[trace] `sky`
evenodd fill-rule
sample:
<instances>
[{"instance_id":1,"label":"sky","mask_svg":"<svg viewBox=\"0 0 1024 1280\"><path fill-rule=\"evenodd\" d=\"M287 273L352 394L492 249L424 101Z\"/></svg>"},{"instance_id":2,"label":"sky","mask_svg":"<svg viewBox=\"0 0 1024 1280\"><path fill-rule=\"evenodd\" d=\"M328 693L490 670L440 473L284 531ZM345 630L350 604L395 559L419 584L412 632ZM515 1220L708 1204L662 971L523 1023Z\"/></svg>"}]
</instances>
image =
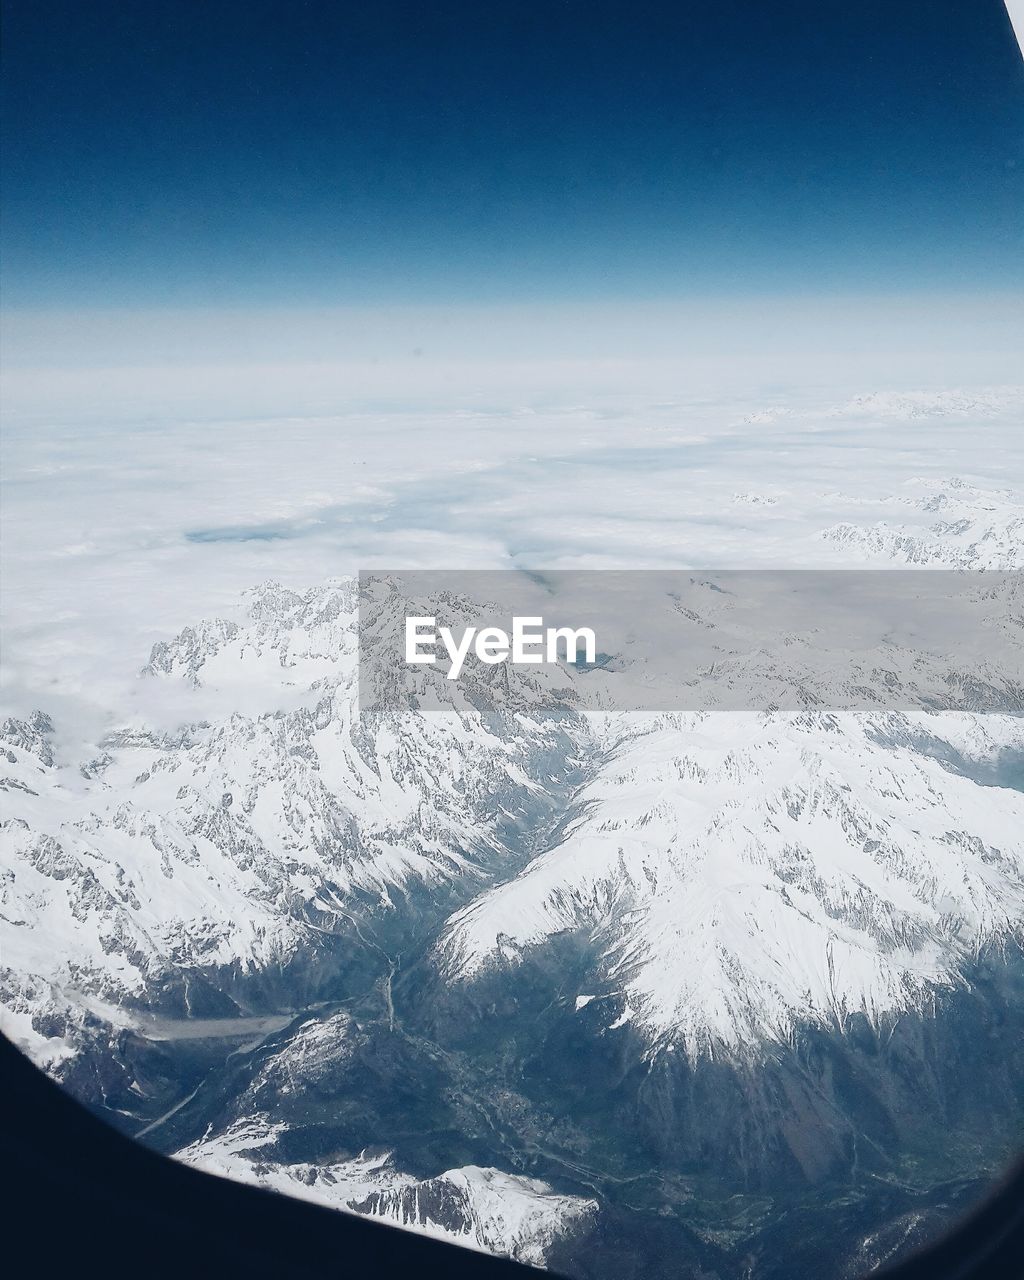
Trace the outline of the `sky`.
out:
<instances>
[{"instance_id":1,"label":"sky","mask_svg":"<svg viewBox=\"0 0 1024 1280\"><path fill-rule=\"evenodd\" d=\"M4 298L8 310L275 308L397 304L444 305L881 292L1007 292L1024 277L1024 73L1002 0L735 0L663 4L640 0L526 0L522 3L313 3L296 0L90 2L4 0Z\"/></svg>"},{"instance_id":2,"label":"sky","mask_svg":"<svg viewBox=\"0 0 1024 1280\"><path fill-rule=\"evenodd\" d=\"M39 706L93 737L154 693L136 677L154 642L232 609L244 591L270 577L301 589L376 564L426 567L816 565L823 553L821 530L841 519L928 519L906 495L960 477L1000 509L1022 485L1021 393L1024 64L998 0L718 0L713 4L546 0L512 5L353 3L74 3L3 0L2 439L3 698L19 712Z\"/></svg>"}]
</instances>

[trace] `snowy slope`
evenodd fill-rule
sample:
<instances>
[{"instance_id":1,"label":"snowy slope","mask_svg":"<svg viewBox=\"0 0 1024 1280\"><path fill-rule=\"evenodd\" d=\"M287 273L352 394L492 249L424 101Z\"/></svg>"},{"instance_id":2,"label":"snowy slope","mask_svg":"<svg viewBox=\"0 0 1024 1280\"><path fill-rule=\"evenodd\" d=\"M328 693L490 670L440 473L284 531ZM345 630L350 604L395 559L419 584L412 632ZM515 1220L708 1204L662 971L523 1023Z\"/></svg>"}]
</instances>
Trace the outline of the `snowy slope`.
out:
<instances>
[{"instance_id":1,"label":"snowy slope","mask_svg":"<svg viewBox=\"0 0 1024 1280\"><path fill-rule=\"evenodd\" d=\"M331 936L352 937L352 946L374 947L361 923L401 916L409 892L443 896L446 885L486 881L532 821L539 819L556 784L548 756L566 757L563 730L510 705L484 723L480 711L468 705L462 717L441 720L406 709L371 723L355 719L352 595L331 586L300 597L272 587L251 594L243 622L203 625L157 647L145 680L249 682L268 670L298 683L306 699L296 709L193 725L170 737L134 727L107 736L96 759L81 771L64 764L55 753L49 720L7 721L2 730L11 774L4 811L5 866L2 935L6 1026L45 1061L67 1052L59 1028L88 994L110 1004L151 999L161 986L193 971L276 969Z\"/></svg>"},{"instance_id":2,"label":"snowy slope","mask_svg":"<svg viewBox=\"0 0 1024 1280\"><path fill-rule=\"evenodd\" d=\"M959 569L1014 570L1024 567L1024 509L1018 497L1010 491L984 491L955 478L947 483L919 481L907 486L919 491L902 496L906 519L897 523L881 521L865 526L844 522L824 530L821 537L864 565L894 563L910 566Z\"/></svg>"},{"instance_id":3,"label":"snowy slope","mask_svg":"<svg viewBox=\"0 0 1024 1280\"><path fill-rule=\"evenodd\" d=\"M542 1181L473 1165L445 1170L432 1177L415 1177L402 1171L395 1154L378 1145L348 1157L300 1161L288 1155L289 1122L278 1118L294 1106L309 1116L309 1101L336 1086L368 1038L344 1010L304 1023L280 1050L268 1057L234 1105L239 1117L176 1152L177 1157L217 1174L238 1178L340 1209L345 1209L475 1248L543 1265L550 1246L587 1226L597 1205L584 1197L558 1194Z\"/></svg>"},{"instance_id":4,"label":"snowy slope","mask_svg":"<svg viewBox=\"0 0 1024 1280\"><path fill-rule=\"evenodd\" d=\"M558 690L519 680L512 695L471 672L446 715L427 714L400 700L360 720L356 713L356 596L343 580L300 594L269 583L249 593L234 617L198 624L155 646L142 680L224 696L256 688L278 710L201 720L168 733L135 724L109 734L86 766L64 764L47 717L7 721L3 947L6 1026L46 1061L69 1052L62 1026L82 1023L82 999L142 1004L173 991L186 1015L195 976L273 972L338 937L352 950L381 951L382 928L402 946L404 921L458 909L437 943L438 969L457 984L569 930L593 939L593 983L614 1021L631 1018L653 1040L677 1040L692 1051L719 1043L737 1048L788 1035L801 1020L837 1022L860 1010L873 1020L925 1002L931 986L955 983L963 958L1020 930L1022 798L1017 789L983 785L990 762L1021 754L1020 721L1012 716L802 715L586 718L568 713ZM1020 504L950 483L903 499L948 562L976 568L1019 563ZM845 542L903 561L906 544L876 522ZM579 815L548 851L522 868L553 815L570 804Z\"/></svg>"},{"instance_id":5,"label":"snowy slope","mask_svg":"<svg viewBox=\"0 0 1024 1280\"><path fill-rule=\"evenodd\" d=\"M929 990L959 983L963 967L986 945L1024 938L1024 794L1010 785L993 785L992 766L1001 760L1024 761L1024 723L1010 697L1007 715L901 713L763 715L718 713L611 721L604 768L577 798L582 816L567 837L511 881L487 892L453 918L437 948L436 967L453 983L469 983L486 971L515 968L526 953L568 933L586 938L594 956L581 1008L599 998L605 1027L633 1024L651 1044L682 1046L689 1055L753 1051L809 1022L843 1028L850 1015L862 1012L874 1026L927 1003ZM1024 509L1014 495L982 493L960 481L903 498L913 516L929 521L924 534L903 533L882 523L828 530L822 535L867 559L894 564L930 562L966 569L1017 568L1024 557Z\"/></svg>"},{"instance_id":6,"label":"snowy slope","mask_svg":"<svg viewBox=\"0 0 1024 1280\"><path fill-rule=\"evenodd\" d=\"M514 967L526 951L568 931L586 936L595 956L581 999L599 998L606 1026L632 1020L651 1042L679 1043L694 1057L723 1046L736 1052L789 1036L804 1021L843 1026L850 1013L863 1012L872 1023L926 1002L929 986L956 983L959 967L988 940L1021 935L1024 928L1024 794L951 773L940 761L955 751L943 728L976 759L990 759L1011 748L1024 757L1024 726L1012 718L888 717L882 722L827 715L795 717L676 717L638 728L613 747L602 773L580 795L583 816L568 837L508 883L490 891L455 916L438 948L438 965L452 981L467 982L489 967Z\"/></svg>"},{"instance_id":7,"label":"snowy slope","mask_svg":"<svg viewBox=\"0 0 1024 1280\"><path fill-rule=\"evenodd\" d=\"M363 1153L347 1161L283 1163L272 1159L265 1150L284 1129L264 1116L256 1116L238 1123L221 1135L176 1152L178 1158L212 1173L252 1183L338 1209L343 1209L457 1244L543 1266L552 1243L578 1230L597 1210L596 1202L584 1198L557 1194L544 1182L475 1166L449 1170L429 1179L418 1179L397 1169L391 1152Z\"/></svg>"},{"instance_id":8,"label":"snowy slope","mask_svg":"<svg viewBox=\"0 0 1024 1280\"><path fill-rule=\"evenodd\" d=\"M4 873L0 886L0 1017L4 1031L58 1074L127 1045L119 1087L139 1102L138 1131L199 1165L529 1261L542 1261L594 1218L599 1181L585 1133L566 1158L546 1129L577 1120L505 1092L492 1113L478 1107L491 1082L425 1041L436 1004L469 1016L498 989L513 1005L535 959L556 971L567 938L584 958L556 1010L591 1045L617 1031L644 1073L658 1061L765 1064L809 1027L826 1029L844 1045L863 1018L885 1039L905 1013L929 1018L940 994L963 986L974 962L1024 940L1024 724L1009 692L1002 715L967 711L582 713L581 690L469 671L444 713L427 712L443 674L424 671L415 700L391 697L357 716L356 590L341 579L302 592L265 582L223 617L199 621L155 645L138 681L154 706L181 705L179 722L128 719L82 754L69 748L58 714L11 718L0 727ZM1010 569L1021 565L1021 506L1015 495L953 482L912 481L883 500L840 496L833 506L858 518L815 534L830 564ZM418 1159L372 1132L326 1158L301 1148L306 1125L331 1127L340 1108L398 1110L407 1072L428 1063L460 1103L445 1123L480 1126L480 1149ZM133 1048L199 1033L199 1022L237 1018L266 1037L233 1096L182 1098ZM293 1025L325 997L314 976L329 973L331 1001L364 1001L358 1015L333 1011ZM743 493L736 504L773 519L774 494ZM689 625L712 630L725 617L711 609ZM591 675L597 702L615 670ZM407 985L396 998L391 985L405 956ZM395 1009L428 991L430 1008Z\"/></svg>"}]
</instances>

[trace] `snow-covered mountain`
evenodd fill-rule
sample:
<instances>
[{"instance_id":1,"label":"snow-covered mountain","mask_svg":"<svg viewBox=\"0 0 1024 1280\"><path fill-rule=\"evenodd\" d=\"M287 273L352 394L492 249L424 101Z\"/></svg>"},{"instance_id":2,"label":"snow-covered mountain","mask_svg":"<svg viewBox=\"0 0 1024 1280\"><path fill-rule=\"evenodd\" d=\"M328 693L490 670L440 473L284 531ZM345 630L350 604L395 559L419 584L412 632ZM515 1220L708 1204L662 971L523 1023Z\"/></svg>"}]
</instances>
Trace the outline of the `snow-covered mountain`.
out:
<instances>
[{"instance_id":1,"label":"snow-covered mountain","mask_svg":"<svg viewBox=\"0 0 1024 1280\"><path fill-rule=\"evenodd\" d=\"M348 960L377 946L360 924L402 916L415 887L438 914L453 894L475 890L566 802L561 784L576 766L572 738L542 709L530 720L520 706L490 707L488 724L469 703L462 719L441 721L406 708L399 721L356 719L352 591L332 586L301 597L271 586L250 595L246 626L222 623L187 629L170 644L157 645L144 679L179 678L194 684L224 671L243 682L269 670L301 685L306 700L294 710L192 725L172 737L134 728L108 735L96 759L76 772L55 758L52 725L42 713L29 722L10 720L1 728L8 755L4 961L10 1011L36 1054L48 1059L68 1051L59 1033L63 1013L77 1009L76 992L113 1004L151 1001L161 991L185 1012L198 1006L190 985L276 971L339 937L350 939Z\"/></svg>"},{"instance_id":2,"label":"snow-covered mountain","mask_svg":"<svg viewBox=\"0 0 1024 1280\"><path fill-rule=\"evenodd\" d=\"M1014 718L805 715L788 719L746 716L669 717L626 734L610 747L600 772L577 796L581 815L565 838L511 880L481 895L452 918L438 947L438 965L453 981L468 982L490 965L513 970L525 951L570 932L584 932L595 953L578 999L588 1018L614 1028L631 1019L652 1043L683 1048L689 1057L726 1050L754 1051L770 1040L788 1040L799 1025L814 1022L842 1027L857 1012L875 1027L924 1002L929 988L960 982L961 968L989 940L1019 936L1024 923L1024 793L992 787L947 767L948 759L988 761L1011 752L1024 761L1024 724Z\"/></svg>"},{"instance_id":3,"label":"snow-covered mountain","mask_svg":"<svg viewBox=\"0 0 1024 1280\"><path fill-rule=\"evenodd\" d=\"M934 567L967 570L1018 570L1024 567L1024 508L1012 492L983 492L959 479L942 484L922 482L914 486L923 492L902 499L908 519L899 523L880 521L865 527L846 522L824 529L821 538L848 553L860 564L898 563L909 566Z\"/></svg>"},{"instance_id":4,"label":"snow-covered mountain","mask_svg":"<svg viewBox=\"0 0 1024 1280\"><path fill-rule=\"evenodd\" d=\"M351 1062L365 1037L348 1014L342 1011L303 1024L280 1053L268 1059L252 1080L238 1107L244 1113L224 1130L177 1151L177 1157L211 1172L252 1182L336 1208L342 1208L459 1243L542 1266L554 1240L580 1228L596 1215L597 1205L591 1198L558 1195L544 1182L471 1165L419 1179L398 1169L393 1153L379 1148L361 1151L345 1159L294 1161L287 1158L288 1123L271 1115L328 1083L344 1063Z\"/></svg>"},{"instance_id":5,"label":"snow-covered mountain","mask_svg":"<svg viewBox=\"0 0 1024 1280\"><path fill-rule=\"evenodd\" d=\"M396 1169L390 1153L366 1155L338 1163L268 1163L261 1149L275 1138L275 1126L265 1117L258 1117L206 1142L178 1151L178 1158L214 1173L369 1217L455 1243L543 1267L548 1251L556 1239L596 1212L596 1202L577 1197L556 1195L546 1183L474 1166L445 1171L433 1178L417 1179Z\"/></svg>"},{"instance_id":6,"label":"snow-covered mountain","mask_svg":"<svg viewBox=\"0 0 1024 1280\"><path fill-rule=\"evenodd\" d=\"M4 1030L75 1090L140 1136L195 1163L531 1261L577 1266L564 1251L580 1233L599 1233L589 1276L609 1275L647 1229L678 1232L665 1247L727 1273L767 1220L751 1199L737 1223L733 1193L786 1196L865 1174L892 1190L912 1185L904 1157L885 1149L913 1151L923 1188L979 1167L966 1155L936 1156L935 1133L970 1133L992 1162L997 1144L972 1102L950 1103L968 1071L985 1071L991 1096L1012 1096L1012 1061L997 1051L1020 1017L1009 997L1024 936L1024 725L1011 695L999 714L923 710L586 714L582 690L469 670L443 713L427 710L431 671L412 700L393 688L369 711L357 711L357 590L344 580L297 593L270 582L249 593L232 616L196 623L153 648L139 686L184 709L172 728L136 720L108 732L85 757L69 746L57 714L9 719L0 730L4 808L0 951ZM899 495L907 526L873 520L823 531L820 544L856 563L1011 570L1020 566L1022 517L1015 497L952 483Z\"/></svg>"}]
</instances>

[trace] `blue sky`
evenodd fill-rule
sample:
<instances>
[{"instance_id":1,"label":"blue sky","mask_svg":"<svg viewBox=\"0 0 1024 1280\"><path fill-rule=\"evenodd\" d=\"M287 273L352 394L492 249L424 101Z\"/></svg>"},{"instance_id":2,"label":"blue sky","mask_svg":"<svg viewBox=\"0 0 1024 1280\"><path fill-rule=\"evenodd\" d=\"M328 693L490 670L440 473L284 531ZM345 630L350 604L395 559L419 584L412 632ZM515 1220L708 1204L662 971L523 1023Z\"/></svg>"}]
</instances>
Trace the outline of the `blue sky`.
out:
<instances>
[{"instance_id":1,"label":"blue sky","mask_svg":"<svg viewBox=\"0 0 1024 1280\"><path fill-rule=\"evenodd\" d=\"M848 514L838 493L856 489L856 506L915 478L966 475L986 493L1020 488L1019 397L993 391L1018 381L1024 322L1021 303L1024 68L1000 0L718 0L713 4L543 0L505 4L139 2L5 0L3 265L5 673L30 708L62 694L105 719L139 688L134 675L154 641L232 606L241 591L268 576L306 586L372 562L494 567L524 562L707 563L713 552L813 564L823 525ZM801 537L778 541L773 520L790 508L733 501L770 482L800 493ZM302 536L196 539L196 531L284 529Z\"/></svg>"},{"instance_id":2,"label":"blue sky","mask_svg":"<svg viewBox=\"0 0 1024 1280\"><path fill-rule=\"evenodd\" d=\"M6 1L4 288L7 308L303 307L390 302L445 304L808 293L1014 290L1024 275L1024 71L1001 0L721 0L706 4L549 0L501 6L476 3L190 3L150 0L145 4Z\"/></svg>"}]
</instances>

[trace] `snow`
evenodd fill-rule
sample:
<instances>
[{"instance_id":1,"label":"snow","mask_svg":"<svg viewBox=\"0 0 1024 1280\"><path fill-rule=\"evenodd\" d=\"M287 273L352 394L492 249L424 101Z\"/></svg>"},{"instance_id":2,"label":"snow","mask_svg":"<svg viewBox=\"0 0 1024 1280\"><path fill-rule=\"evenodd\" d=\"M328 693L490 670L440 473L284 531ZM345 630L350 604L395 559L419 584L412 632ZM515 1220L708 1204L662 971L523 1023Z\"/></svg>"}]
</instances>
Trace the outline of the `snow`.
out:
<instances>
[{"instance_id":1,"label":"snow","mask_svg":"<svg viewBox=\"0 0 1024 1280\"><path fill-rule=\"evenodd\" d=\"M1020 935L1024 926L1024 794L951 774L930 754L877 742L872 721L850 717L825 725L808 718L707 716L655 724L618 743L608 767L579 796L585 815L568 837L507 883L484 894L453 918L438 949L438 964L455 981L470 981L492 966L514 965L527 950L572 929L590 938L601 954L592 977L606 995L610 1027L624 999L651 1042L676 1039L696 1056L717 1042L737 1051L788 1038L802 1022L844 1026L851 1013L862 1012L874 1023L925 1002L928 988L956 983L961 968L986 940ZM983 756L1024 745L1021 723L1010 717L967 718L957 726ZM923 716L887 719L885 733L928 731L939 742L942 726Z\"/></svg>"},{"instance_id":2,"label":"snow","mask_svg":"<svg viewBox=\"0 0 1024 1280\"><path fill-rule=\"evenodd\" d=\"M342 1209L473 1248L543 1266L549 1245L558 1237L583 1225L596 1211L596 1203L581 1197L560 1195L542 1181L475 1166L452 1169L428 1179L417 1179L397 1169L389 1152L361 1153L352 1159L314 1164L276 1162L271 1149L284 1128L259 1114L238 1122L222 1134L204 1139L175 1153L179 1159L220 1176L236 1178L337 1209Z\"/></svg>"},{"instance_id":3,"label":"snow","mask_svg":"<svg viewBox=\"0 0 1024 1280\"><path fill-rule=\"evenodd\" d=\"M496 888L489 883L513 852L504 831L562 785L551 771L542 700L559 692L535 689L487 724L479 709L493 694L487 686L441 713L398 708L366 730L356 715L356 596L352 582L342 579L300 592L269 582L247 592L226 618L192 624L154 648L141 680L230 701L237 689L262 689L271 710L214 716L164 732L135 722L93 743L84 770L65 757L59 729L45 717L5 724L11 779L6 801L3 954L11 988L6 1026L43 1059L66 1056L69 1041L32 1031L32 1010L58 1011L80 1023L83 996L144 1005L153 983L181 966L280 965L325 934L357 930L368 900L387 913L412 885L475 884L472 901L449 921L437 946L437 964L452 981L467 982L495 963L516 967L525 952L569 929L589 935L601 954L592 979L611 1028L629 1007L632 1025L654 1043L676 1038L695 1054L718 1042L738 1051L790 1036L803 1021L842 1025L857 1011L876 1023L926 1001L930 989L955 983L966 960L986 943L1017 935L1021 927L1022 793L950 772L941 762L956 754L978 765L1022 748L1019 718L968 714L599 716L572 729L580 756L602 764L576 802L582 814L560 842ZM831 499L860 516L840 539L830 525L816 543L840 546L845 559L905 561L908 547L927 546L935 563L1006 569L1019 564L1024 516L1013 492L911 476L888 499ZM949 405L913 399L920 413Z\"/></svg>"},{"instance_id":4,"label":"snow","mask_svg":"<svg viewBox=\"0 0 1024 1280\"><path fill-rule=\"evenodd\" d=\"M1020 569L1024 539L1021 390L986 386L703 398L679 393L651 401L349 414L291 422L181 423L150 429L18 431L8 448L6 681L13 714L0 735L0 782L5 780L0 923L4 1031L53 1071L80 1051L90 1022L134 1027L159 988L179 974L273 971L336 936L357 945L369 921L399 921L410 896L467 904L439 922L431 962L453 987L500 975L514 985L522 958L573 931L588 942L594 958L573 1005L588 1033L629 1037L643 1053L763 1055L812 1024L844 1031L859 1013L880 1027L958 983L978 952L1024 936L1024 797L998 770L1024 757L1024 728L1017 712L578 715L556 742L539 692L502 705L480 687L441 713L426 682L421 707L392 709L367 726L357 719L354 570L380 565L504 568L764 567ZM315 1166L276 1160L274 1118L255 1112L180 1155L205 1167L533 1261L593 1207L527 1178L472 1166L417 1180L377 1152ZM265 1066L266 1082L287 1095L347 1059L358 1034L345 1013L309 1020ZM525 850L516 840L545 808L568 800L576 813L555 843ZM572 797L554 763L571 751L588 775Z\"/></svg>"}]
</instances>

